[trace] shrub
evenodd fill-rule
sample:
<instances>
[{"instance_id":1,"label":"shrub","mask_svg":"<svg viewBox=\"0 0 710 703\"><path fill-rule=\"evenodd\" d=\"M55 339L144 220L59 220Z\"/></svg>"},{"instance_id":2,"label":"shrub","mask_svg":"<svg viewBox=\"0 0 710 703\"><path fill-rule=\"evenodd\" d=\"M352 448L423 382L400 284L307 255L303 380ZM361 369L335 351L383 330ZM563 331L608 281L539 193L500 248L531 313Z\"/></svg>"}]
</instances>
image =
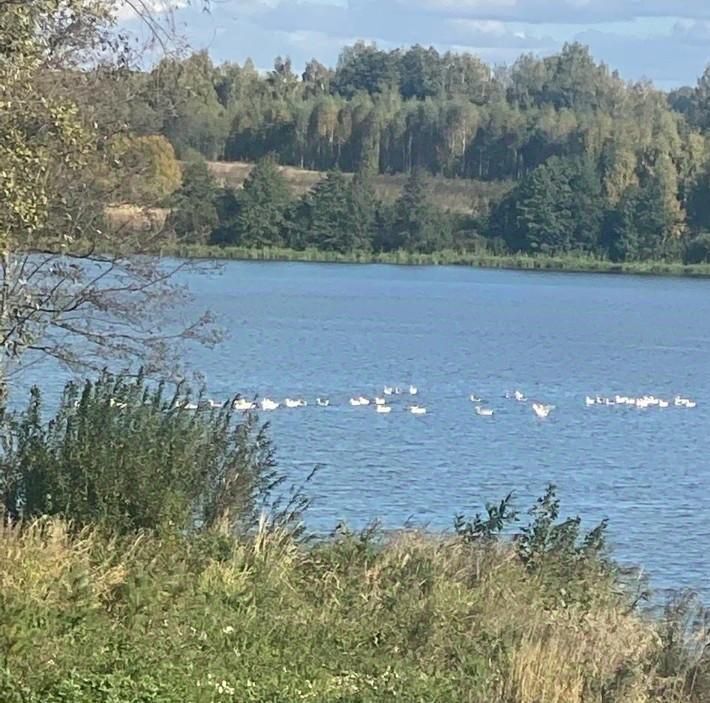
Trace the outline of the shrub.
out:
<instances>
[{"instance_id":1,"label":"shrub","mask_svg":"<svg viewBox=\"0 0 710 703\"><path fill-rule=\"evenodd\" d=\"M105 373L95 381L67 384L55 414L45 422L41 392L33 387L27 409L6 419L6 450L0 476L4 509L10 518L27 520L46 515L62 516L80 526L97 522L119 532L170 526L183 530L226 522L232 528L246 529L255 523L258 509L278 482L272 448L266 429L253 414L235 416L227 402L223 408L197 411L186 409L182 389L168 396L164 386L150 387L141 376L131 381Z\"/></svg>"},{"instance_id":2,"label":"shrub","mask_svg":"<svg viewBox=\"0 0 710 703\"><path fill-rule=\"evenodd\" d=\"M699 234L687 243L684 254L684 262L687 264L693 264L710 263L710 232L707 232Z\"/></svg>"}]
</instances>

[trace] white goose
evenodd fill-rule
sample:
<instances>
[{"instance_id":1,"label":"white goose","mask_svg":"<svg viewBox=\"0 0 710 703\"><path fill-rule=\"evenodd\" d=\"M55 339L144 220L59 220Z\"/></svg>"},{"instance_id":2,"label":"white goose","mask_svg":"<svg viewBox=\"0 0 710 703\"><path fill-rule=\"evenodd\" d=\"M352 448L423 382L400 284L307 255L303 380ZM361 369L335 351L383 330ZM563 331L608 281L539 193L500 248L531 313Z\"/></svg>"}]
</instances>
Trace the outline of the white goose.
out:
<instances>
[{"instance_id":1,"label":"white goose","mask_svg":"<svg viewBox=\"0 0 710 703\"><path fill-rule=\"evenodd\" d=\"M674 398L674 405L677 407L682 407L691 409L697 407L697 403L689 398L685 398L679 395Z\"/></svg>"},{"instance_id":2,"label":"white goose","mask_svg":"<svg viewBox=\"0 0 710 703\"><path fill-rule=\"evenodd\" d=\"M365 397L361 396L358 398L360 406L369 406L370 404L370 400Z\"/></svg>"},{"instance_id":3,"label":"white goose","mask_svg":"<svg viewBox=\"0 0 710 703\"><path fill-rule=\"evenodd\" d=\"M349 404L354 407L361 406L362 404L360 398L356 398L354 397L349 399Z\"/></svg>"},{"instance_id":4,"label":"white goose","mask_svg":"<svg viewBox=\"0 0 710 703\"><path fill-rule=\"evenodd\" d=\"M379 397L375 397L374 401L376 406L384 406L386 403L386 399L384 398Z\"/></svg>"},{"instance_id":5,"label":"white goose","mask_svg":"<svg viewBox=\"0 0 710 703\"><path fill-rule=\"evenodd\" d=\"M479 403L483 402L482 399L473 394L469 396L469 400L473 403Z\"/></svg>"},{"instance_id":6,"label":"white goose","mask_svg":"<svg viewBox=\"0 0 710 703\"><path fill-rule=\"evenodd\" d=\"M485 408L478 406L474 409L477 415L483 417L494 417L494 410L489 408Z\"/></svg>"},{"instance_id":7,"label":"white goose","mask_svg":"<svg viewBox=\"0 0 710 703\"><path fill-rule=\"evenodd\" d=\"M236 411L245 412L255 409L256 405L252 402L242 398L238 398L233 401L232 405L232 409Z\"/></svg>"},{"instance_id":8,"label":"white goose","mask_svg":"<svg viewBox=\"0 0 710 703\"><path fill-rule=\"evenodd\" d=\"M409 394L412 395L417 395L418 391L418 389L416 386L412 385L410 385L409 388Z\"/></svg>"},{"instance_id":9,"label":"white goose","mask_svg":"<svg viewBox=\"0 0 710 703\"><path fill-rule=\"evenodd\" d=\"M585 401L586 406L589 407L596 405L596 399L589 396L586 396Z\"/></svg>"},{"instance_id":10,"label":"white goose","mask_svg":"<svg viewBox=\"0 0 710 703\"><path fill-rule=\"evenodd\" d=\"M521 402L525 402L527 399L523 393L519 390L515 390L514 393L514 397L516 401Z\"/></svg>"},{"instance_id":11,"label":"white goose","mask_svg":"<svg viewBox=\"0 0 710 703\"><path fill-rule=\"evenodd\" d=\"M393 395L394 391L394 387L385 386L383 390L384 395L389 396Z\"/></svg>"},{"instance_id":12,"label":"white goose","mask_svg":"<svg viewBox=\"0 0 710 703\"><path fill-rule=\"evenodd\" d=\"M280 407L280 403L279 403L268 398L263 398L260 403L260 408L261 406L262 411L274 411Z\"/></svg>"},{"instance_id":13,"label":"white goose","mask_svg":"<svg viewBox=\"0 0 710 703\"><path fill-rule=\"evenodd\" d=\"M316 399L316 405L319 407L329 407L330 403L329 399L324 399L320 397Z\"/></svg>"},{"instance_id":14,"label":"white goose","mask_svg":"<svg viewBox=\"0 0 710 703\"><path fill-rule=\"evenodd\" d=\"M532 408L537 417L543 419L547 418L553 410L555 406L549 405L545 405L538 403L533 403Z\"/></svg>"},{"instance_id":15,"label":"white goose","mask_svg":"<svg viewBox=\"0 0 710 703\"><path fill-rule=\"evenodd\" d=\"M288 398L284 399L284 404L286 408L292 409L301 407L301 401Z\"/></svg>"},{"instance_id":16,"label":"white goose","mask_svg":"<svg viewBox=\"0 0 710 703\"><path fill-rule=\"evenodd\" d=\"M417 405L414 405L409 408L411 414L416 415L424 415L427 413L427 409L425 407Z\"/></svg>"},{"instance_id":17,"label":"white goose","mask_svg":"<svg viewBox=\"0 0 710 703\"><path fill-rule=\"evenodd\" d=\"M376 408L376 412L379 414L388 414L392 411L392 407L387 405L377 405Z\"/></svg>"}]
</instances>

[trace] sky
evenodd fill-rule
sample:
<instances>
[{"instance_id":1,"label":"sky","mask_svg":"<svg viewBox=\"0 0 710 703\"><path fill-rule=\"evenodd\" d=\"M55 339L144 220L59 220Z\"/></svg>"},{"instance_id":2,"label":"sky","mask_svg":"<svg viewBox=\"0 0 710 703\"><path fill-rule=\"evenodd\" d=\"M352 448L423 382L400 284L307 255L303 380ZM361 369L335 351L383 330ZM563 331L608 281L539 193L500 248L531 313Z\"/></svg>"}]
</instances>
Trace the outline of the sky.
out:
<instances>
[{"instance_id":1,"label":"sky","mask_svg":"<svg viewBox=\"0 0 710 703\"><path fill-rule=\"evenodd\" d=\"M290 57L298 71L311 57L333 67L342 47L360 40L377 43L381 48L389 49L416 44L473 53L493 64L512 64L521 53L547 55L558 51L566 41L579 41L589 46L596 58L619 70L627 80L651 79L659 88L670 89L682 85L694 85L710 60L710 0L211 0L208 13L198 7L205 0L142 0L160 7L167 3L182 5L171 15L177 31L186 37L191 49L207 49L215 61L243 61L250 57L259 69L270 69L277 54Z\"/></svg>"}]
</instances>

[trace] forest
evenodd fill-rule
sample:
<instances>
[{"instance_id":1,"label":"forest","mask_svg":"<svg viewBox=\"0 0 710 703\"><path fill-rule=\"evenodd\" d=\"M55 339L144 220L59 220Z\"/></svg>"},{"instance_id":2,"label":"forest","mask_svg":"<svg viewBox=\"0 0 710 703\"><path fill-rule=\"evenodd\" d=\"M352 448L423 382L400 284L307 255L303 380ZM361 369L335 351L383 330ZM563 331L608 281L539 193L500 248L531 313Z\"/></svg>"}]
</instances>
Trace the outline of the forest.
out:
<instances>
[{"instance_id":1,"label":"forest","mask_svg":"<svg viewBox=\"0 0 710 703\"><path fill-rule=\"evenodd\" d=\"M694 87L663 93L648 83L630 83L593 58L581 44L567 44L559 54L541 59L527 54L507 68L492 68L470 54L441 53L419 46L388 52L360 42L344 49L334 70L312 60L298 76L288 59L277 58L270 72L258 72L252 63L214 65L206 52L162 60L150 71L129 74L132 96L125 116L133 136L163 135L181 160L269 162L330 173L309 195L292 199L274 169L265 165L255 172L242 192L214 192L200 222L191 233L181 220L176 232L202 242L248 246L316 246L324 250L421 251L487 246L488 250L556 255L574 253L621 261L669 260L706 261L710 253L710 167L708 145L710 122L710 66ZM471 203L470 218L451 214L426 202L426 179L434 177L499 183L501 198ZM410 182L395 207L379 202L368 181L373 174L411 174ZM190 183L196 169L189 166L172 206L207 184ZM348 185L339 172L358 174Z\"/></svg>"}]
</instances>

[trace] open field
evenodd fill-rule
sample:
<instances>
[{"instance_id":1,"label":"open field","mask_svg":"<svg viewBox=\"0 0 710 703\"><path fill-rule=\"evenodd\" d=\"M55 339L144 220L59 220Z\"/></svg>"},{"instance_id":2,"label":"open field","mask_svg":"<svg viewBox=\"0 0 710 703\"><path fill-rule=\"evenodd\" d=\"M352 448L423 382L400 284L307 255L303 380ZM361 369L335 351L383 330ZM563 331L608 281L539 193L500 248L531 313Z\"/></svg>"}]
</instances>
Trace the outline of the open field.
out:
<instances>
[{"instance_id":1,"label":"open field","mask_svg":"<svg viewBox=\"0 0 710 703\"><path fill-rule=\"evenodd\" d=\"M429 185L429 192L433 203L444 209L464 214L475 214L485 210L489 202L498 200L512 185L507 182L491 182L460 179L432 178ZM221 184L236 188L240 188L254 164L242 162L209 162L209 169ZM288 166L281 166L280 170L289 184L294 195L300 196L314 186L326 174L316 171L311 171ZM379 197L386 202L394 202L399 195L408 177L404 173L395 175L379 175L374 178L375 187Z\"/></svg>"}]
</instances>

